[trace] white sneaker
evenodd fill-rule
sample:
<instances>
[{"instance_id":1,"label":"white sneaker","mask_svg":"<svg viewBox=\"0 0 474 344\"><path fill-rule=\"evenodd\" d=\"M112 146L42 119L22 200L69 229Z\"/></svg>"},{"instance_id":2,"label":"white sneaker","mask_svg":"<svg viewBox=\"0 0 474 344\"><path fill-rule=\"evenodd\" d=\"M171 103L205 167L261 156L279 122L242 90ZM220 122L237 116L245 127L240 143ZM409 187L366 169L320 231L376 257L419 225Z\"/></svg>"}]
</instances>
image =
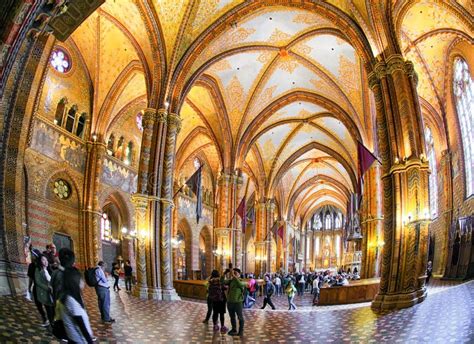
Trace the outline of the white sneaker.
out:
<instances>
[{"instance_id":1,"label":"white sneaker","mask_svg":"<svg viewBox=\"0 0 474 344\"><path fill-rule=\"evenodd\" d=\"M42 324L41 325L42 327L46 327L50 325L50 323L48 320Z\"/></svg>"}]
</instances>

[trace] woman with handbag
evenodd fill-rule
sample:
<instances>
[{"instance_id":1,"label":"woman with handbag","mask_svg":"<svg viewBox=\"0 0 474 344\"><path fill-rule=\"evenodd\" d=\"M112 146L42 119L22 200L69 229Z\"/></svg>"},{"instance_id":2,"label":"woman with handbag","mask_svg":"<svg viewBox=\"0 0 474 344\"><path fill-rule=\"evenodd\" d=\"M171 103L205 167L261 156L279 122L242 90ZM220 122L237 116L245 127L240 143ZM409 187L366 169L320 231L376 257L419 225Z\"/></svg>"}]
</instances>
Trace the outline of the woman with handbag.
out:
<instances>
[{"instance_id":1,"label":"woman with handbag","mask_svg":"<svg viewBox=\"0 0 474 344\"><path fill-rule=\"evenodd\" d=\"M40 303L45 307L48 319L50 324L52 324L54 320L54 307L52 293L52 287L50 283L51 277L48 271L48 260L46 256L42 255L37 259L37 268L35 272L35 276L36 294L39 304Z\"/></svg>"}]
</instances>

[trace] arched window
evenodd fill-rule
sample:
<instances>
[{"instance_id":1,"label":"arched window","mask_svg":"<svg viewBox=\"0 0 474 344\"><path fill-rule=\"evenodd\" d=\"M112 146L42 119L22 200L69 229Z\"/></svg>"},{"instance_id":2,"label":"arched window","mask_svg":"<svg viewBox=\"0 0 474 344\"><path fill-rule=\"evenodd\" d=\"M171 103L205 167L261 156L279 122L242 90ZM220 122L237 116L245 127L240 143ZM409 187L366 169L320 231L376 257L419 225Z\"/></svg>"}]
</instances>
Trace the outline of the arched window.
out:
<instances>
[{"instance_id":1,"label":"arched window","mask_svg":"<svg viewBox=\"0 0 474 344\"><path fill-rule=\"evenodd\" d=\"M326 230L331 228L331 216L328 212L328 214L326 214L325 219L325 228Z\"/></svg>"},{"instance_id":2,"label":"arched window","mask_svg":"<svg viewBox=\"0 0 474 344\"><path fill-rule=\"evenodd\" d=\"M130 141L127 145L125 149L125 157L124 162L126 165L130 165L132 162L133 147L133 143Z\"/></svg>"},{"instance_id":3,"label":"arched window","mask_svg":"<svg viewBox=\"0 0 474 344\"><path fill-rule=\"evenodd\" d=\"M194 166L197 171L201 166L202 165L200 160L197 158L195 158L194 161Z\"/></svg>"},{"instance_id":4,"label":"arched window","mask_svg":"<svg viewBox=\"0 0 474 344\"><path fill-rule=\"evenodd\" d=\"M115 138L114 134L111 134L107 142L107 152L108 154L113 156L114 154L114 150Z\"/></svg>"},{"instance_id":5,"label":"arched window","mask_svg":"<svg viewBox=\"0 0 474 344\"><path fill-rule=\"evenodd\" d=\"M466 196L468 197L474 194L474 148L473 144L474 140L474 84L466 61L460 58L456 58L454 62L454 68L453 87L455 98L457 113L461 130L462 142L463 147L466 185Z\"/></svg>"},{"instance_id":6,"label":"arched window","mask_svg":"<svg viewBox=\"0 0 474 344\"><path fill-rule=\"evenodd\" d=\"M101 220L101 239L104 240L111 241L112 238L111 223L107 213L104 212L102 215Z\"/></svg>"},{"instance_id":7,"label":"arched window","mask_svg":"<svg viewBox=\"0 0 474 344\"><path fill-rule=\"evenodd\" d=\"M342 224L342 214L340 213L338 213L336 218L335 221L335 227L337 228L341 228Z\"/></svg>"},{"instance_id":8,"label":"arched window","mask_svg":"<svg viewBox=\"0 0 474 344\"><path fill-rule=\"evenodd\" d=\"M83 135L85 127L86 118L86 114L84 111L79 118L78 121L76 131L76 135L81 138L83 137Z\"/></svg>"},{"instance_id":9,"label":"arched window","mask_svg":"<svg viewBox=\"0 0 474 344\"><path fill-rule=\"evenodd\" d=\"M114 156L119 159L121 160L123 157L123 152L124 146L123 148L124 142L124 138L122 135L119 140L117 146Z\"/></svg>"},{"instance_id":10,"label":"arched window","mask_svg":"<svg viewBox=\"0 0 474 344\"><path fill-rule=\"evenodd\" d=\"M77 105L73 105L68 111L65 125L65 129L70 132L73 133L75 121L76 121L76 114L78 109Z\"/></svg>"},{"instance_id":11,"label":"arched window","mask_svg":"<svg viewBox=\"0 0 474 344\"><path fill-rule=\"evenodd\" d=\"M322 228L322 224L320 215L317 215L316 218L315 224L316 230L321 230Z\"/></svg>"},{"instance_id":12,"label":"arched window","mask_svg":"<svg viewBox=\"0 0 474 344\"><path fill-rule=\"evenodd\" d=\"M63 97L59 102L57 107L56 110L54 122L57 125L61 126L63 121L64 114L66 110L66 106L68 102L68 101L67 97Z\"/></svg>"},{"instance_id":13,"label":"arched window","mask_svg":"<svg viewBox=\"0 0 474 344\"><path fill-rule=\"evenodd\" d=\"M141 111L137 114L136 119L136 124L138 129L142 132L143 130L143 112Z\"/></svg>"},{"instance_id":14,"label":"arched window","mask_svg":"<svg viewBox=\"0 0 474 344\"><path fill-rule=\"evenodd\" d=\"M430 213L431 217L435 218L437 213L438 203L438 196L437 173L436 157L435 155L434 142L433 138L432 133L429 127L426 127L425 132L425 138L427 158L430 166L431 173L429 177L429 186L430 208Z\"/></svg>"}]
</instances>

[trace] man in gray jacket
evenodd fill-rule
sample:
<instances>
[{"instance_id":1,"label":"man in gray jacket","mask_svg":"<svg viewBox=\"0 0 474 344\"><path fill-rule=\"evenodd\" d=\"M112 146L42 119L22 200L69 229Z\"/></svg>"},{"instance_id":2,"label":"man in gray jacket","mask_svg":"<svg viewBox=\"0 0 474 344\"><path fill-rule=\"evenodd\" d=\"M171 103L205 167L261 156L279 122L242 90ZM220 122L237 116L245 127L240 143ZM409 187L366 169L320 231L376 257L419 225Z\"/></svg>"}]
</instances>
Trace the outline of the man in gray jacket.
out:
<instances>
[{"instance_id":1,"label":"man in gray jacket","mask_svg":"<svg viewBox=\"0 0 474 344\"><path fill-rule=\"evenodd\" d=\"M264 298L263 305L261 309L265 308L267 304L271 306L272 310L276 309L271 299L271 298L275 291L275 287L271 281L269 274L265 275L265 283L266 281L264 288Z\"/></svg>"}]
</instances>

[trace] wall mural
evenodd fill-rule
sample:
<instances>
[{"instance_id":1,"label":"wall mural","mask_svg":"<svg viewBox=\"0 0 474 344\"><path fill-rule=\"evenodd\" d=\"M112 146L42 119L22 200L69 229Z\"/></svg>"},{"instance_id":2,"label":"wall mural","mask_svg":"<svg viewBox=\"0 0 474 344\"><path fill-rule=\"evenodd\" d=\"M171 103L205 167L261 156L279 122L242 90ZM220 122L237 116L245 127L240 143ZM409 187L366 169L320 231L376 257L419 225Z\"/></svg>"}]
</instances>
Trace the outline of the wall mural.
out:
<instances>
[{"instance_id":1,"label":"wall mural","mask_svg":"<svg viewBox=\"0 0 474 344\"><path fill-rule=\"evenodd\" d=\"M32 125L33 127L30 147L48 157L57 161L66 161L71 167L80 172L84 172L86 154L86 150L83 144L79 141L67 136L49 124L37 118L35 118Z\"/></svg>"},{"instance_id":2,"label":"wall mural","mask_svg":"<svg viewBox=\"0 0 474 344\"><path fill-rule=\"evenodd\" d=\"M135 193L137 189L137 174L119 164L111 159L107 157L104 159L104 163L102 177L102 181L107 184L114 187L118 188L127 193Z\"/></svg>"}]
</instances>

